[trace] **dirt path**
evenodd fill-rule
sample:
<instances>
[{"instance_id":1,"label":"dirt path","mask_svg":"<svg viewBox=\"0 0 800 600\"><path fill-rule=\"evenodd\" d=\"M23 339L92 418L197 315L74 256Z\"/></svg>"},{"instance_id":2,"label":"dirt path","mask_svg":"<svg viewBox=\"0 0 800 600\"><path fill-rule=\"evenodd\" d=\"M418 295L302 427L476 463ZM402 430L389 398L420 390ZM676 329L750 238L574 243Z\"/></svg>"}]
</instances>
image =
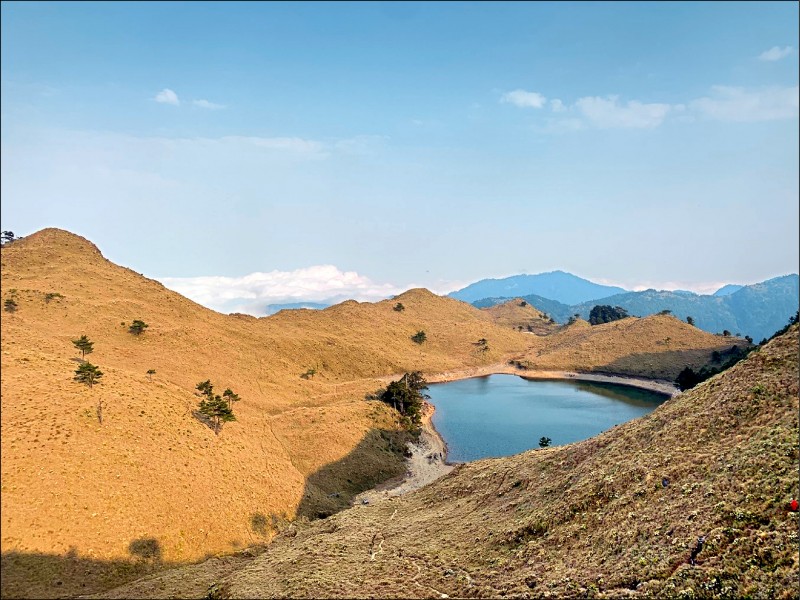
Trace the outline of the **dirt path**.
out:
<instances>
[{"instance_id":1,"label":"dirt path","mask_svg":"<svg viewBox=\"0 0 800 600\"><path fill-rule=\"evenodd\" d=\"M365 500L370 504L419 489L451 471L455 466L446 463L446 456L447 450L445 442L434 428L431 420L434 410L433 405L426 403L422 418L422 430L418 441L408 445L411 455L406 461L407 470L404 476L392 479L370 490L363 492L354 498L353 505L363 505Z\"/></svg>"}]
</instances>

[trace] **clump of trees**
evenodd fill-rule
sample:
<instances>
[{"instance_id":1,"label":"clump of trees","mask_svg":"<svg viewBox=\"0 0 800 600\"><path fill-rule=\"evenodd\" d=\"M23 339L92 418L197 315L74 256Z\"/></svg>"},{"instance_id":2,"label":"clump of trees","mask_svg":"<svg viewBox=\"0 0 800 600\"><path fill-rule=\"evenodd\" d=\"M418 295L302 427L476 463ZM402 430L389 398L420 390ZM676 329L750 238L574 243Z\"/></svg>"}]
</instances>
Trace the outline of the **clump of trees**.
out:
<instances>
[{"instance_id":1,"label":"clump of trees","mask_svg":"<svg viewBox=\"0 0 800 600\"><path fill-rule=\"evenodd\" d=\"M627 310L618 306L613 307L609 305L596 305L591 309L589 317L589 323L592 325L602 324L626 318L629 316Z\"/></svg>"},{"instance_id":2,"label":"clump of trees","mask_svg":"<svg viewBox=\"0 0 800 600\"><path fill-rule=\"evenodd\" d=\"M734 345L729 349L722 352L716 351L712 352L712 361L716 363L720 363L719 366L705 365L699 371L695 371L688 366L681 371L676 379L676 383L682 391L693 388L700 383L728 369L746 357L753 348L744 348Z\"/></svg>"},{"instance_id":3,"label":"clump of trees","mask_svg":"<svg viewBox=\"0 0 800 600\"><path fill-rule=\"evenodd\" d=\"M393 307L393 310L397 312L401 312L405 310L405 308L403 304L399 302Z\"/></svg>"},{"instance_id":4,"label":"clump of trees","mask_svg":"<svg viewBox=\"0 0 800 600\"><path fill-rule=\"evenodd\" d=\"M404 425L410 429L417 429L421 424L423 403L431 397L424 392L428 389L427 383L421 372L415 371L403 375L399 380L391 382L386 389L380 389L370 396L380 400L391 406L401 414Z\"/></svg>"},{"instance_id":5,"label":"clump of trees","mask_svg":"<svg viewBox=\"0 0 800 600\"><path fill-rule=\"evenodd\" d=\"M128 329L129 333L139 336L150 326L143 321L138 319L134 319Z\"/></svg>"},{"instance_id":6,"label":"clump of trees","mask_svg":"<svg viewBox=\"0 0 800 600\"><path fill-rule=\"evenodd\" d=\"M81 354L81 359L85 359L85 355L93 352L93 344L86 335L82 335L78 340L72 340L72 343Z\"/></svg>"},{"instance_id":7,"label":"clump of trees","mask_svg":"<svg viewBox=\"0 0 800 600\"><path fill-rule=\"evenodd\" d=\"M421 344L423 343L428 339L424 330L420 330L412 336L411 337L412 341L413 341L418 344Z\"/></svg>"},{"instance_id":8,"label":"clump of trees","mask_svg":"<svg viewBox=\"0 0 800 600\"><path fill-rule=\"evenodd\" d=\"M196 388L202 396L198 409L199 413L208 419L210 426L216 435L218 435L223 423L237 420L231 407L234 402L239 401L240 397L229 388L224 391L222 396L213 393L213 385L209 380L197 384Z\"/></svg>"}]
</instances>

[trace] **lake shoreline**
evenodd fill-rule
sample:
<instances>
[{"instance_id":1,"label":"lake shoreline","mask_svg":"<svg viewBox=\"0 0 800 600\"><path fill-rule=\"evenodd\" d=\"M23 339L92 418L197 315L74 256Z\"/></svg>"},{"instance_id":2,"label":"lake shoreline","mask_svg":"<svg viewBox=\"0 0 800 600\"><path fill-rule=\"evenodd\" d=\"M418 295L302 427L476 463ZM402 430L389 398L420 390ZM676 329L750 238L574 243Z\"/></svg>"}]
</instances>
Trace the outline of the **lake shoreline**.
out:
<instances>
[{"instance_id":1,"label":"lake shoreline","mask_svg":"<svg viewBox=\"0 0 800 600\"><path fill-rule=\"evenodd\" d=\"M356 496L352 503L356 505L369 504L401 495L425 486L450 472L458 463L448 463L448 450L447 443L433 424L432 417L435 411L435 405L426 401L423 412L420 437L418 441L407 444L412 456L406 459L406 473L385 482ZM523 370L505 363L497 363L490 365L461 369L426 375L426 380L432 384L445 383L498 374L515 375L523 379L537 381L585 381L599 383L608 383L641 389L672 397L681 392L672 382L613 374L595 373L584 373L568 371ZM402 375L380 377L384 384L397 379Z\"/></svg>"},{"instance_id":2,"label":"lake shoreline","mask_svg":"<svg viewBox=\"0 0 800 600\"><path fill-rule=\"evenodd\" d=\"M496 364L455 370L437 373L426 376L427 383L443 383L498 374L504 374L515 375L527 380L562 380L569 381L573 380L615 384L647 390L671 397L681 392L674 383L666 380L649 379L624 375L608 373L585 373L570 371L527 370L503 363Z\"/></svg>"}]
</instances>

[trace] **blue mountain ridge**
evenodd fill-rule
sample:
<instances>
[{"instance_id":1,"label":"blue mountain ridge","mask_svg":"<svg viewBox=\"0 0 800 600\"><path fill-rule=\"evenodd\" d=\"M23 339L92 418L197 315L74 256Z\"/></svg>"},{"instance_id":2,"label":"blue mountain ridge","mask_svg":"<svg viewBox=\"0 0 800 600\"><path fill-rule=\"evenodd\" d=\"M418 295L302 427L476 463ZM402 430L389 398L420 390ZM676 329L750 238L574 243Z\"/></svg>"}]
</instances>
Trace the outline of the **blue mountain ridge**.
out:
<instances>
[{"instance_id":1,"label":"blue mountain ridge","mask_svg":"<svg viewBox=\"0 0 800 600\"><path fill-rule=\"evenodd\" d=\"M447 295L453 298L471 303L488 297L522 297L533 294L569 305L603 298L628 291L620 287L601 285L563 271L558 270L534 275L524 274L498 279L483 279Z\"/></svg>"},{"instance_id":2,"label":"blue mountain ridge","mask_svg":"<svg viewBox=\"0 0 800 600\"><path fill-rule=\"evenodd\" d=\"M688 315L693 318L696 326L712 333L720 333L727 330L734 334L749 335L756 341L767 338L787 323L789 318L797 312L800 301L800 279L797 274L790 274L755 284L743 286L737 291L724 295L701 295L683 292L649 290L616 294L596 300L567 305L550 299L537 296L513 295L523 298L535 307L547 313L557 321L564 322L576 313L586 320L592 308L599 304L623 307L633 316L646 316L669 310L676 317L684 321ZM511 297L492 297L472 302L480 308L508 301Z\"/></svg>"}]
</instances>

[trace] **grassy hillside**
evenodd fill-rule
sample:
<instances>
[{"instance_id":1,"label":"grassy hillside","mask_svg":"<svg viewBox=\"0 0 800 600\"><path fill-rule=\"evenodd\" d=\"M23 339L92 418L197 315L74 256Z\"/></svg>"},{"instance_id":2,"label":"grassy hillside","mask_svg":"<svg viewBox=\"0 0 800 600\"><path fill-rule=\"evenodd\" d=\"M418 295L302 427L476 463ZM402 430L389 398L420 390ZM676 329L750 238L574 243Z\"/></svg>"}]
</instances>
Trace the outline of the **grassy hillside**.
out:
<instances>
[{"instance_id":1,"label":"grassy hillside","mask_svg":"<svg viewBox=\"0 0 800 600\"><path fill-rule=\"evenodd\" d=\"M521 358L520 362L529 369L590 371L612 373L673 381L684 367L689 366L696 369L710 362L714 350L721 351L728 350L734 345L744 347L750 345L743 339L713 335L670 316L655 315L643 318L629 318L593 326L582 320L561 328L553 334L539 339Z\"/></svg>"},{"instance_id":2,"label":"grassy hillside","mask_svg":"<svg viewBox=\"0 0 800 600\"><path fill-rule=\"evenodd\" d=\"M499 326L542 335L547 335L558 329L558 325L550 322L540 310L520 298L515 298L504 303L481 309L486 313L490 315Z\"/></svg>"},{"instance_id":3,"label":"grassy hillside","mask_svg":"<svg viewBox=\"0 0 800 600\"><path fill-rule=\"evenodd\" d=\"M2 410L0 417L2 448L2 595L49 597L100 589L143 570L231 551L270 539L283 520L328 515L344 507L355 493L402 472L403 436L394 413L380 403L364 402L364 394L379 386L377 378L416 369L431 373L506 363L510 358L547 359L542 366L613 370L615 363L641 352L650 352L657 373L659 357L674 362L673 348L655 343L664 336L682 340L681 353L710 352L718 341L693 328L674 334L675 320L665 321L655 337L614 335L614 328L588 351L571 329L541 338L497 325L492 316L467 304L417 289L375 304L350 301L320 311L294 310L259 319L213 312L132 271L107 261L91 242L67 232L49 228L2 248L2 297L16 301L17 311L2 313ZM196 383L210 378L218 392L230 387L243 398L234 408L238 421L224 425L219 437L196 417ZM103 379L91 389L72 380L79 357L71 341L85 334L96 344L87 359L104 371ZM132 319L143 319L150 327L139 337L127 332ZM410 339L418 330L425 330L428 340L420 346ZM97 422L96 405L104 402L103 423ZM486 338L490 349L484 352L475 343ZM393 309L398 299L406 308L401 313ZM151 382L145 372L156 370Z\"/></svg>"},{"instance_id":4,"label":"grassy hillside","mask_svg":"<svg viewBox=\"0 0 800 600\"><path fill-rule=\"evenodd\" d=\"M399 297L406 309L398 314L392 300L369 305L349 302L320 311L286 311L269 318L221 315L202 307L150 280L106 260L87 240L59 230L45 230L2 248L2 298L14 298L19 309L2 313L2 551L62 555L72 552L93 559L129 559L135 540L157 540L160 557L166 561L195 559L210 553L229 551L271 536L272 527L253 526L272 515L317 515L341 508L351 494L402 471L401 442L395 417L384 405L363 402L364 393L379 386L372 377L414 369L433 371L496 362L508 353L524 350L528 336L496 326L489 316L466 304L414 289ZM198 403L194 385L210 378L219 392L230 386L243 400L234 406L238 421L226 424L219 436L192 415ZM70 341L85 333L96 345L87 359L104 371L102 381L91 389L72 380L79 355ZM358 447L362 457L348 467L348 474L320 470L350 455ZM143 319L150 327L138 338L126 330L132 319ZM472 342L483 337L491 339L491 351L480 354ZM428 341L418 346L409 336L425 329ZM94 410L99 399L106 403L102 426ZM311 379L300 378L311 367L318 372ZM157 370L151 383L145 374L148 369Z\"/></svg>"},{"instance_id":5,"label":"grassy hillside","mask_svg":"<svg viewBox=\"0 0 800 600\"><path fill-rule=\"evenodd\" d=\"M798 493L798 330L797 325L729 370L672 399L649 415L577 444L459 465L451 474L417 492L368 507L356 507L309 526L291 526L257 558L244 557L225 574L217 564L202 565L110 592L101 597L202 597L211 586L218 598L293 597L651 597L795 597L798 577L798 513L788 511L788 501ZM705 540L692 565L689 561L701 535Z\"/></svg>"}]
</instances>

